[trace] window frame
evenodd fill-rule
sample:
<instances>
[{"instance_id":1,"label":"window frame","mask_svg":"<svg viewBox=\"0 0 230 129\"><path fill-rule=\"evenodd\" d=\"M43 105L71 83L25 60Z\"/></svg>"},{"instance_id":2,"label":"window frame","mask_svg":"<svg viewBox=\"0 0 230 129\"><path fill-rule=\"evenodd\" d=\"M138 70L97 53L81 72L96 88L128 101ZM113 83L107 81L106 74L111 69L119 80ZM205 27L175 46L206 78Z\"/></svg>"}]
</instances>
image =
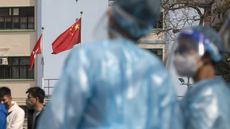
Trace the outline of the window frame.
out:
<instances>
[{"instance_id":1,"label":"window frame","mask_svg":"<svg viewBox=\"0 0 230 129\"><path fill-rule=\"evenodd\" d=\"M159 59L163 61L163 55L164 57L163 52L163 48L145 48L146 50L150 52L154 55L158 57ZM162 54L158 54L158 51L162 52L160 53Z\"/></svg>"},{"instance_id":2,"label":"window frame","mask_svg":"<svg viewBox=\"0 0 230 129\"><path fill-rule=\"evenodd\" d=\"M0 31L24 30L35 30L35 7L33 6L23 6L19 7L0 7L0 20L1 18L0 27ZM6 11L4 15L4 9L9 11L7 15ZM24 23L23 22L22 24L21 19L24 18L25 18ZM9 21L7 22L6 23L6 18ZM15 20L15 19L18 19L16 23ZM2 14L1 12L2 9ZM24 24L24 28L23 25L23 24ZM31 20L32 19L34 20Z\"/></svg>"},{"instance_id":3,"label":"window frame","mask_svg":"<svg viewBox=\"0 0 230 129\"><path fill-rule=\"evenodd\" d=\"M7 58L7 59L8 64L0 64L0 80L33 80L35 75L34 74L34 70L33 68L30 72L29 70L29 66L30 58L29 56L16 56L12 57L0 57L3 58ZM24 64L23 62L24 59ZM15 71L16 73L13 72Z\"/></svg>"}]
</instances>

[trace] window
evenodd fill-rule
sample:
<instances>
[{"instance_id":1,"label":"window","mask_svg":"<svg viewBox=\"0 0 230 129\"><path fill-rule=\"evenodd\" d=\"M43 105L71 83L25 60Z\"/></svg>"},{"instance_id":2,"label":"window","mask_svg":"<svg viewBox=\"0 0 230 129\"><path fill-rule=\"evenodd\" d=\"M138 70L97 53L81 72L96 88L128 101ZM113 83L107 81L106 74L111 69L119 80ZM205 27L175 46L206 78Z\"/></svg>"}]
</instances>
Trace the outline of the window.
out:
<instances>
[{"instance_id":1,"label":"window","mask_svg":"<svg viewBox=\"0 0 230 129\"><path fill-rule=\"evenodd\" d=\"M34 7L4 7L0 8L0 29L30 29L34 29Z\"/></svg>"},{"instance_id":2,"label":"window","mask_svg":"<svg viewBox=\"0 0 230 129\"><path fill-rule=\"evenodd\" d=\"M161 48L155 48L157 49L153 48L155 49L146 49L148 50L152 53L158 57L162 60L163 60L163 49Z\"/></svg>"},{"instance_id":3,"label":"window","mask_svg":"<svg viewBox=\"0 0 230 129\"><path fill-rule=\"evenodd\" d=\"M29 65L30 57L2 57L0 61L0 79L33 79L34 77L34 72L33 70L29 71Z\"/></svg>"}]
</instances>

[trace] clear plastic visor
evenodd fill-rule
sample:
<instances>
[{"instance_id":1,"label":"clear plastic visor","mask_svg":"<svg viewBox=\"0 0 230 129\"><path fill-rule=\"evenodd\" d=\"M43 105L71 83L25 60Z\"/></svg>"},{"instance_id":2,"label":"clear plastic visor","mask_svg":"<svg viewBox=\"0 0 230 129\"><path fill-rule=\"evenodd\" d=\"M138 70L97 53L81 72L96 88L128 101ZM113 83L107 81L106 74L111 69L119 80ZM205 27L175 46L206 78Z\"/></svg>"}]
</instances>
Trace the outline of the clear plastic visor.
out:
<instances>
[{"instance_id":1,"label":"clear plastic visor","mask_svg":"<svg viewBox=\"0 0 230 129\"><path fill-rule=\"evenodd\" d=\"M203 35L199 34L190 34L186 32L182 32L178 37L177 41L175 45L174 52L174 54L178 54L183 55L183 56L188 55L192 53L194 54L194 53L198 55L200 57L202 57L205 53L205 48L204 43L205 39L204 39Z\"/></svg>"}]
</instances>

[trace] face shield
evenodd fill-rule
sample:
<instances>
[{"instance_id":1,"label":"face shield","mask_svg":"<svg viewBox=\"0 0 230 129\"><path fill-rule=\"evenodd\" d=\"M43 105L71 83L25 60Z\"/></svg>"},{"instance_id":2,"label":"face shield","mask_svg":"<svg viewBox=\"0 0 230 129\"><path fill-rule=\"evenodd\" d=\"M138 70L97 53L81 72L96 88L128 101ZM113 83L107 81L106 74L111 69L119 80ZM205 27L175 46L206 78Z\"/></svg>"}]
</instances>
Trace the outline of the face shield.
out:
<instances>
[{"instance_id":1,"label":"face shield","mask_svg":"<svg viewBox=\"0 0 230 129\"><path fill-rule=\"evenodd\" d=\"M217 46L213 43L211 39L207 37L207 35L201 31L197 31L200 29L192 28L183 31L179 33L177 40L174 44L173 50L171 50L170 64L175 70L179 76L193 77L194 76L201 65L201 58L205 55L206 51L210 56L213 61L216 62L221 61L222 57Z\"/></svg>"},{"instance_id":2,"label":"face shield","mask_svg":"<svg viewBox=\"0 0 230 129\"><path fill-rule=\"evenodd\" d=\"M230 53L230 13L229 16L227 20L225 22L221 28L220 33L221 36L223 40L224 44L226 50L224 50Z\"/></svg>"}]
</instances>

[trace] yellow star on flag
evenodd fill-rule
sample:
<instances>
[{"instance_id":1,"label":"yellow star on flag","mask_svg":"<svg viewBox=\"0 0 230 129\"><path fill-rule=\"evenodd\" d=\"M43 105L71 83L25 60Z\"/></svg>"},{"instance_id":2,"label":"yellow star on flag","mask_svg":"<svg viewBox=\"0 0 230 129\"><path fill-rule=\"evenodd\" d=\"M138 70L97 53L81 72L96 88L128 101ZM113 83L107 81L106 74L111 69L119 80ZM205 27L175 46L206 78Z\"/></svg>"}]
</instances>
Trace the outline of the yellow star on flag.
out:
<instances>
[{"instance_id":1,"label":"yellow star on flag","mask_svg":"<svg viewBox=\"0 0 230 129\"><path fill-rule=\"evenodd\" d=\"M79 29L80 27L78 23L75 27L75 30Z\"/></svg>"}]
</instances>

